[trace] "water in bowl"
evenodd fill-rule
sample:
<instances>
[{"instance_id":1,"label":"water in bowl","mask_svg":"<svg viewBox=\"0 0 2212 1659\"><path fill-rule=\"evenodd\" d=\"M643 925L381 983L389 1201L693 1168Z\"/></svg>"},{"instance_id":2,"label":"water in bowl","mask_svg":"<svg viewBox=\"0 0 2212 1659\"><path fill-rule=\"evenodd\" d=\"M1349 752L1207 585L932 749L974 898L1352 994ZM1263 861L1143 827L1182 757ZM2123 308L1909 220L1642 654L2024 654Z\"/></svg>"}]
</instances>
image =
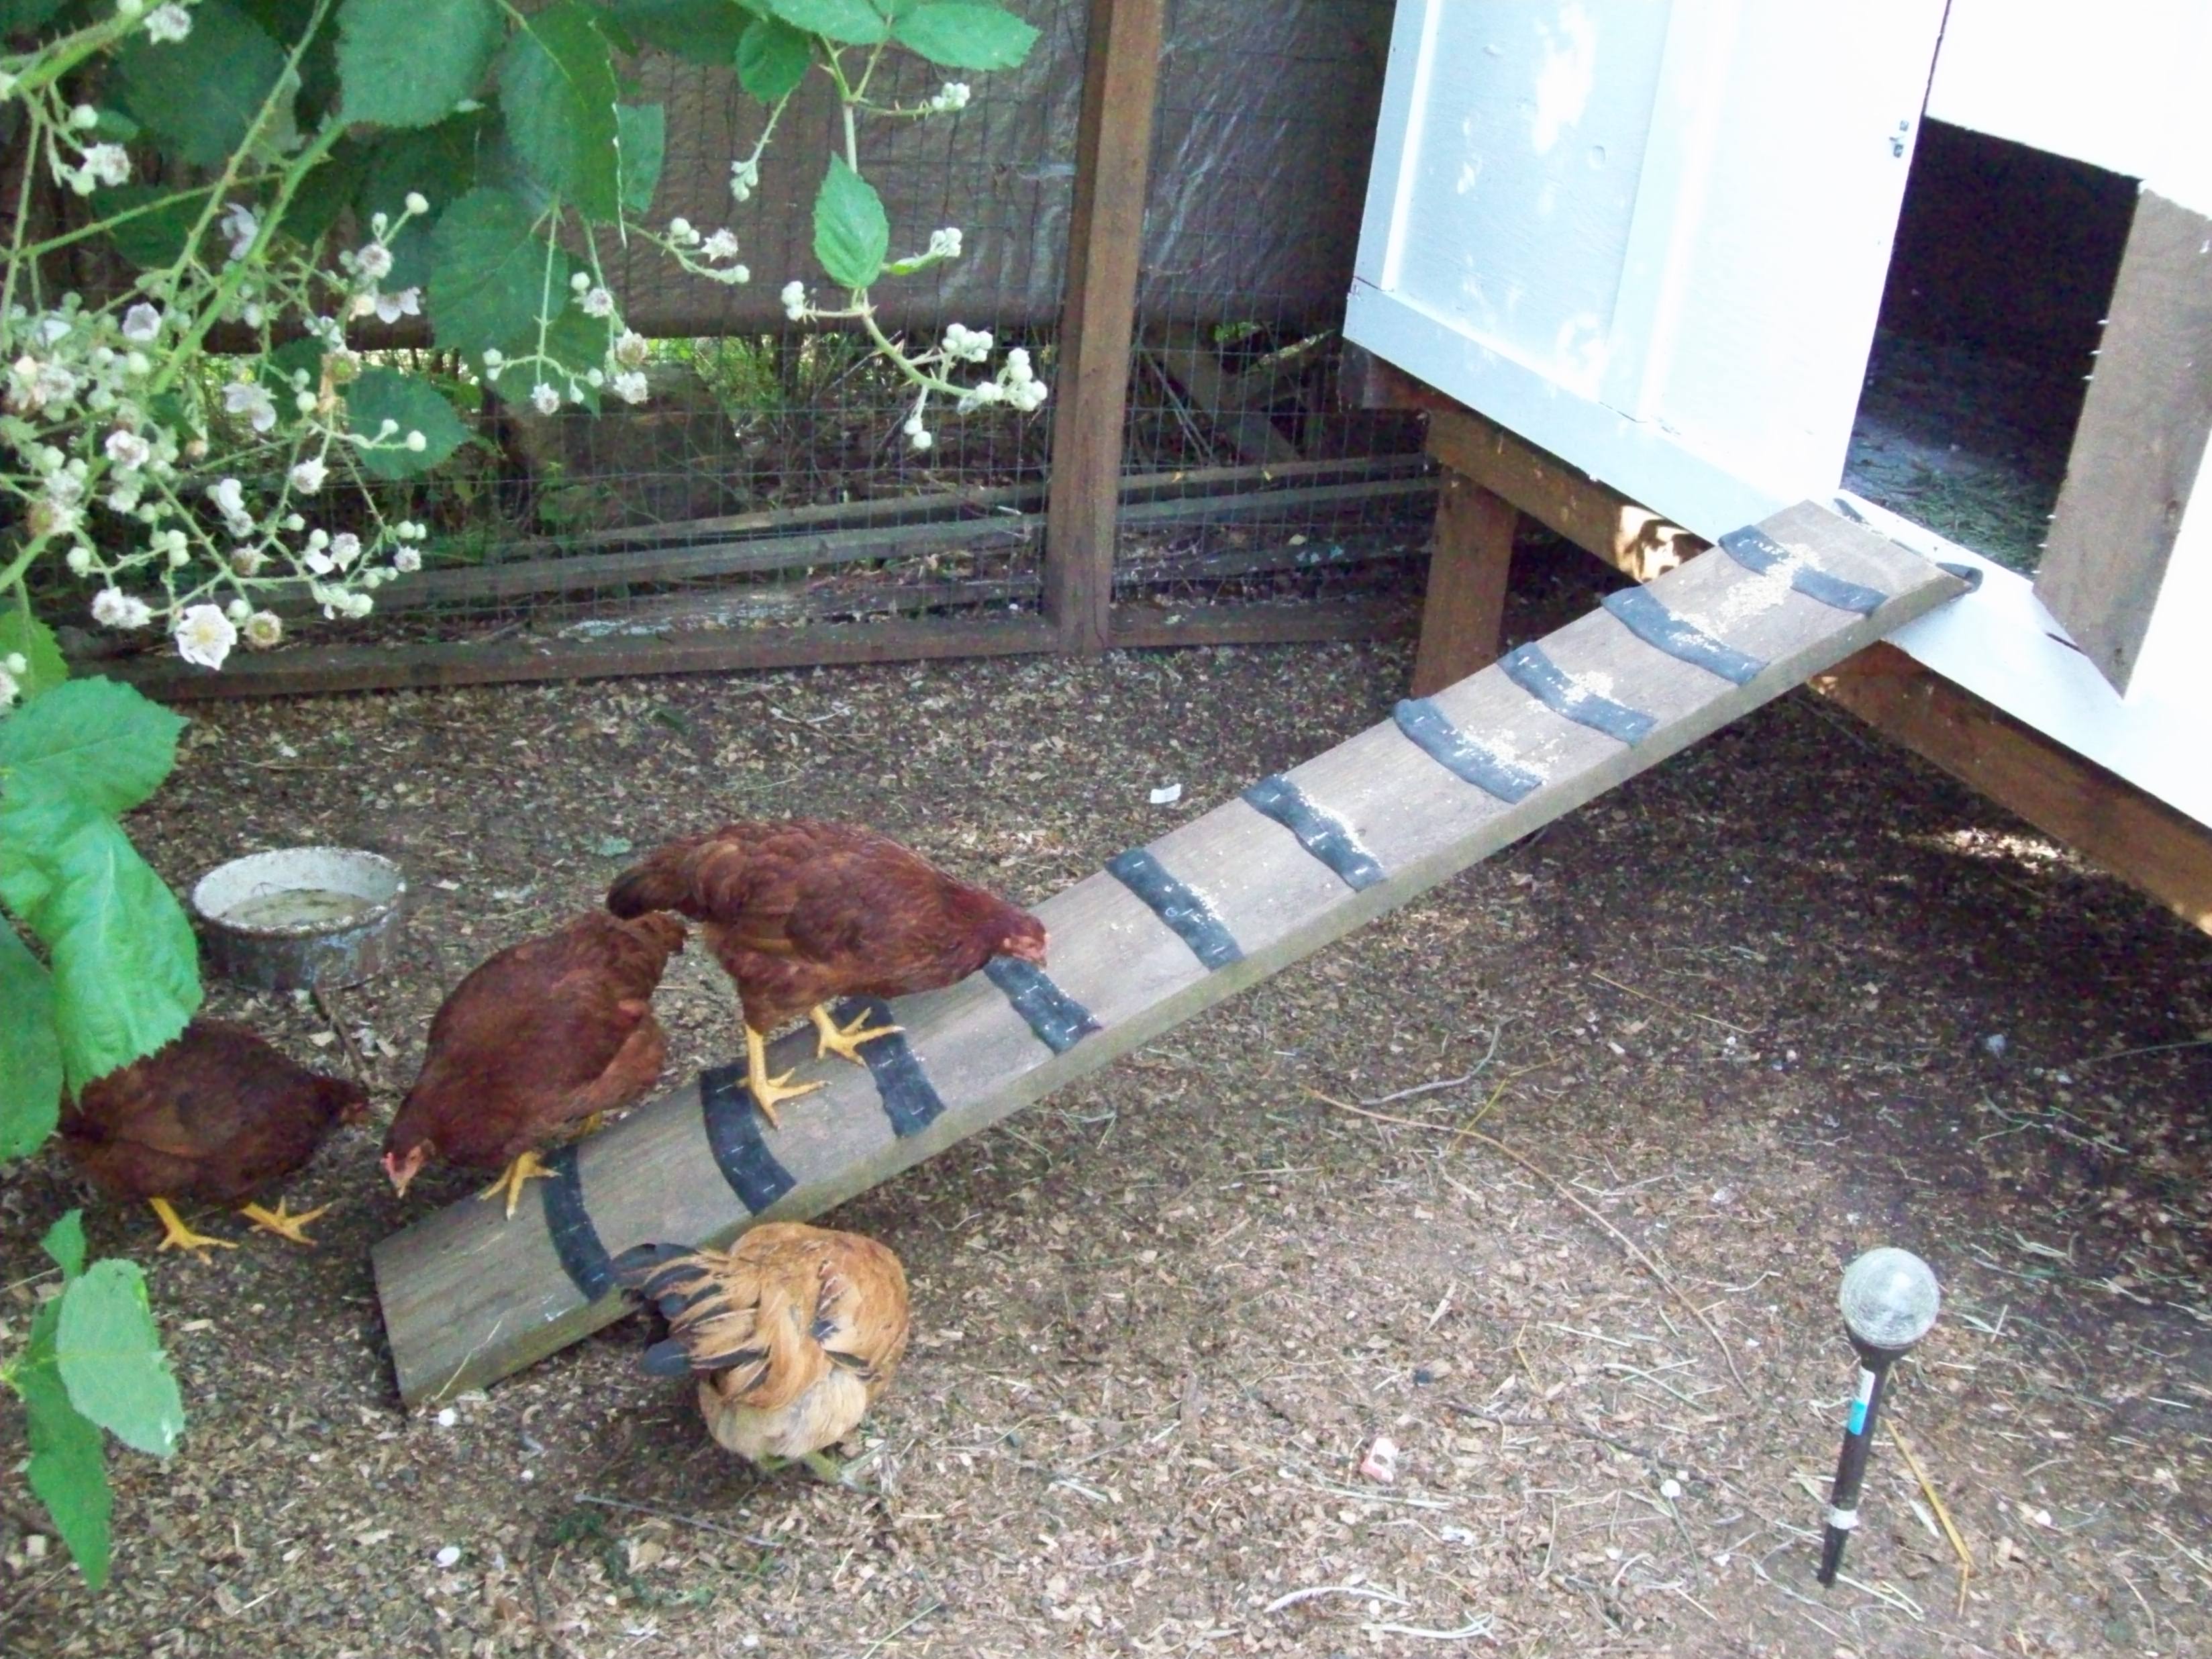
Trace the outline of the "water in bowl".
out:
<instances>
[{"instance_id":1,"label":"water in bowl","mask_svg":"<svg viewBox=\"0 0 2212 1659\"><path fill-rule=\"evenodd\" d=\"M303 928L335 932L358 921L373 908L372 902L356 894L321 888L286 888L252 896L224 913L222 921L233 927L253 931Z\"/></svg>"}]
</instances>

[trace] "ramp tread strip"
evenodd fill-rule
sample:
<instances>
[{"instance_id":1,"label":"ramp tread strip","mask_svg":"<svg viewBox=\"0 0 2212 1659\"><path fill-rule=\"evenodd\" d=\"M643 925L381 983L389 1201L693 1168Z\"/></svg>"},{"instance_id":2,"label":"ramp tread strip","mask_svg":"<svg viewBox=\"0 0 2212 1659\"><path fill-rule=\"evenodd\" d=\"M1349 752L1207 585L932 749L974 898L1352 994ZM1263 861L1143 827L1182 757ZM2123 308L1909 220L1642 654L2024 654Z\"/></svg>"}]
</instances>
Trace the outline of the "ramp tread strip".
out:
<instances>
[{"instance_id":1,"label":"ramp tread strip","mask_svg":"<svg viewBox=\"0 0 2212 1659\"><path fill-rule=\"evenodd\" d=\"M586 1302L596 1302L617 1288L611 1260L590 1218L582 1194L577 1146L572 1141L544 1161L550 1175L540 1185L542 1206L550 1242L564 1272Z\"/></svg>"},{"instance_id":2,"label":"ramp tread strip","mask_svg":"<svg viewBox=\"0 0 2212 1659\"><path fill-rule=\"evenodd\" d=\"M1748 526L1722 536L1718 545L1741 568L1764 576L1787 568L1793 590L1830 608L1863 616L1872 616L1891 596L1828 573L1791 553L1757 526Z\"/></svg>"},{"instance_id":3,"label":"ramp tread strip","mask_svg":"<svg viewBox=\"0 0 2212 1659\"><path fill-rule=\"evenodd\" d=\"M1509 805L1516 804L1542 787L1547 779L1534 771L1494 754L1468 738L1430 698L1401 700L1394 708L1394 718L1401 732L1440 765L1466 782Z\"/></svg>"},{"instance_id":4,"label":"ramp tread strip","mask_svg":"<svg viewBox=\"0 0 2212 1659\"><path fill-rule=\"evenodd\" d=\"M700 1075L699 1088L706 1135L718 1169L748 1213L757 1214L793 1188L796 1181L768 1149L761 1127L761 1116L746 1082L746 1070L741 1064L704 1070Z\"/></svg>"},{"instance_id":5,"label":"ramp tread strip","mask_svg":"<svg viewBox=\"0 0 2212 1659\"><path fill-rule=\"evenodd\" d=\"M993 958L983 969L986 976L997 987L1040 1041L1055 1054L1066 1054L1085 1036L1104 1029L1085 1007L1062 990L1041 968L1021 959L1004 956Z\"/></svg>"},{"instance_id":6,"label":"ramp tread strip","mask_svg":"<svg viewBox=\"0 0 2212 1659\"><path fill-rule=\"evenodd\" d=\"M1610 592L1601 601L1604 609L1646 644L1740 686L1748 684L1768 667L1764 660L1722 642L1672 611L1649 587L1638 586Z\"/></svg>"},{"instance_id":7,"label":"ramp tread strip","mask_svg":"<svg viewBox=\"0 0 2212 1659\"><path fill-rule=\"evenodd\" d=\"M860 1050L877 1089L881 1103L896 1136L902 1139L921 1131L944 1112L945 1107L902 1030L893 1032L861 1043ZM897 1024L890 1004L881 998L849 998L841 1000L831 1012L840 1026L848 1026L863 1017L870 1027Z\"/></svg>"},{"instance_id":8,"label":"ramp tread strip","mask_svg":"<svg viewBox=\"0 0 2212 1659\"><path fill-rule=\"evenodd\" d=\"M1105 868L1179 935L1207 969L1217 970L1242 960L1243 951L1226 926L1200 896L1170 872L1148 849L1139 848L1117 854Z\"/></svg>"},{"instance_id":9,"label":"ramp tread strip","mask_svg":"<svg viewBox=\"0 0 2212 1659\"><path fill-rule=\"evenodd\" d=\"M1656 717L1574 684L1538 646L1528 643L1501 657L1498 666L1524 692L1559 715L1633 748L1660 725Z\"/></svg>"},{"instance_id":10,"label":"ramp tread strip","mask_svg":"<svg viewBox=\"0 0 2212 1659\"><path fill-rule=\"evenodd\" d=\"M1322 863L1354 890L1363 890L1387 879L1383 868L1359 842L1347 823L1313 802L1289 777L1276 774L1243 790L1242 799L1257 811L1289 830L1308 853Z\"/></svg>"}]
</instances>

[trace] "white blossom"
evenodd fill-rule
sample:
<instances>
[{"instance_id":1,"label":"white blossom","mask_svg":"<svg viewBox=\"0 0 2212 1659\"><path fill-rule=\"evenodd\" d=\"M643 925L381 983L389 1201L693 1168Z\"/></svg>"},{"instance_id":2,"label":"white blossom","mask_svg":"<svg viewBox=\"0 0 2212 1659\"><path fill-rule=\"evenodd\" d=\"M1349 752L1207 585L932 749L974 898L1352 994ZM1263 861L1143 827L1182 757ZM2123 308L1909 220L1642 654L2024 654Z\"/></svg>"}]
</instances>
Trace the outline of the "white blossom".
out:
<instances>
[{"instance_id":1,"label":"white blossom","mask_svg":"<svg viewBox=\"0 0 2212 1659\"><path fill-rule=\"evenodd\" d=\"M746 158L732 162L729 185L732 196L736 202L742 204L749 200L757 186L759 179L759 167L757 159Z\"/></svg>"},{"instance_id":2,"label":"white blossom","mask_svg":"<svg viewBox=\"0 0 2212 1659\"><path fill-rule=\"evenodd\" d=\"M137 433L124 429L118 429L109 433L103 445L104 451L118 472L126 473L133 472L143 467L152 457L152 446Z\"/></svg>"},{"instance_id":3,"label":"white blossom","mask_svg":"<svg viewBox=\"0 0 2212 1659\"><path fill-rule=\"evenodd\" d=\"M648 343L644 337L634 331L626 331L613 341L611 354L614 362L622 368L641 368L647 356Z\"/></svg>"},{"instance_id":4,"label":"white blossom","mask_svg":"<svg viewBox=\"0 0 2212 1659\"><path fill-rule=\"evenodd\" d=\"M404 198L404 205L410 215L418 216L429 212L429 204L427 198L422 192L410 191Z\"/></svg>"},{"instance_id":5,"label":"white blossom","mask_svg":"<svg viewBox=\"0 0 2212 1659\"><path fill-rule=\"evenodd\" d=\"M550 384L540 381L533 386L531 399L532 405L540 415L550 416L556 412L561 405L560 394Z\"/></svg>"},{"instance_id":6,"label":"white blossom","mask_svg":"<svg viewBox=\"0 0 2212 1659\"><path fill-rule=\"evenodd\" d=\"M220 670L239 637L237 627L215 605L204 604L187 607L175 626L174 637L179 655L186 660L211 670Z\"/></svg>"},{"instance_id":7,"label":"white blossom","mask_svg":"<svg viewBox=\"0 0 2212 1659\"><path fill-rule=\"evenodd\" d=\"M420 315L420 287L410 287L393 294L379 294L374 298L374 309L380 321L388 325L396 323L403 316Z\"/></svg>"},{"instance_id":8,"label":"white blossom","mask_svg":"<svg viewBox=\"0 0 2212 1659\"><path fill-rule=\"evenodd\" d=\"M234 202L228 204L226 212L219 226L220 232L229 240L229 263L235 263L245 258L259 234L259 220L252 209L245 204Z\"/></svg>"},{"instance_id":9,"label":"white blossom","mask_svg":"<svg viewBox=\"0 0 2212 1659\"><path fill-rule=\"evenodd\" d=\"M151 621L152 611L144 602L111 586L102 589L94 599L90 611L94 620L105 626L125 629L142 628Z\"/></svg>"},{"instance_id":10,"label":"white blossom","mask_svg":"<svg viewBox=\"0 0 2212 1659\"><path fill-rule=\"evenodd\" d=\"M320 490L327 477L327 464L319 456L312 456L302 459L289 471L289 481L293 488L302 494L313 494Z\"/></svg>"},{"instance_id":11,"label":"white blossom","mask_svg":"<svg viewBox=\"0 0 2212 1659\"><path fill-rule=\"evenodd\" d=\"M229 568L236 574L243 577L251 578L258 574L267 563L267 556L258 549L249 546L240 546L233 550L228 557Z\"/></svg>"},{"instance_id":12,"label":"white blossom","mask_svg":"<svg viewBox=\"0 0 2212 1659\"><path fill-rule=\"evenodd\" d=\"M945 84L939 92L932 97L927 106L933 112L941 113L958 112L968 106L972 99L972 89L967 82L951 82Z\"/></svg>"},{"instance_id":13,"label":"white blossom","mask_svg":"<svg viewBox=\"0 0 2212 1659\"><path fill-rule=\"evenodd\" d=\"M246 642L256 648L270 648L281 642L283 634L282 619L273 613L264 611L253 613L246 619L243 630Z\"/></svg>"},{"instance_id":14,"label":"white blossom","mask_svg":"<svg viewBox=\"0 0 2212 1659\"><path fill-rule=\"evenodd\" d=\"M380 240L372 240L357 251L354 257L355 268L360 275L373 282L380 281L392 268L392 256L388 247Z\"/></svg>"},{"instance_id":15,"label":"white blossom","mask_svg":"<svg viewBox=\"0 0 2212 1659\"><path fill-rule=\"evenodd\" d=\"M76 575L82 576L88 574L92 568L93 556L90 548L80 544L70 547L65 556L65 562L69 569Z\"/></svg>"},{"instance_id":16,"label":"white blossom","mask_svg":"<svg viewBox=\"0 0 2212 1659\"><path fill-rule=\"evenodd\" d=\"M947 228L933 231L927 248L927 257L938 259L948 259L960 258L963 249L963 234L958 228Z\"/></svg>"},{"instance_id":17,"label":"white blossom","mask_svg":"<svg viewBox=\"0 0 2212 1659\"><path fill-rule=\"evenodd\" d=\"M266 387L252 380L234 380L224 387L225 409L232 415L246 415L253 431L264 434L276 425L277 414L272 397Z\"/></svg>"},{"instance_id":18,"label":"white blossom","mask_svg":"<svg viewBox=\"0 0 2212 1659\"><path fill-rule=\"evenodd\" d=\"M804 284L796 279L787 284L781 291L781 301L788 317L794 321L803 321L811 313Z\"/></svg>"},{"instance_id":19,"label":"white blossom","mask_svg":"<svg viewBox=\"0 0 2212 1659\"><path fill-rule=\"evenodd\" d=\"M350 532L342 532L328 541L331 562L341 570L349 568L360 558L362 546L357 535Z\"/></svg>"},{"instance_id":20,"label":"white blossom","mask_svg":"<svg viewBox=\"0 0 2212 1659\"><path fill-rule=\"evenodd\" d=\"M155 306L141 301L131 307L122 319L121 332L125 339L141 344L151 343L158 337L164 322L163 314Z\"/></svg>"},{"instance_id":21,"label":"white blossom","mask_svg":"<svg viewBox=\"0 0 2212 1659\"><path fill-rule=\"evenodd\" d=\"M328 575L337 568L335 562L328 552L320 548L312 546L301 555L301 562L308 571L316 575Z\"/></svg>"},{"instance_id":22,"label":"white blossom","mask_svg":"<svg viewBox=\"0 0 2212 1659\"><path fill-rule=\"evenodd\" d=\"M160 5L147 15L144 28L150 39L158 43L173 43L184 40L191 30L191 15L185 6L173 1L169 3Z\"/></svg>"},{"instance_id":23,"label":"white blossom","mask_svg":"<svg viewBox=\"0 0 2212 1659\"><path fill-rule=\"evenodd\" d=\"M733 233L726 228L717 230L707 238L701 246L701 253L709 260L724 260L734 258L739 251L738 240Z\"/></svg>"},{"instance_id":24,"label":"white blossom","mask_svg":"<svg viewBox=\"0 0 2212 1659\"><path fill-rule=\"evenodd\" d=\"M402 573L411 574L421 570L422 560L420 551L410 546L402 546L394 552L392 561L394 569Z\"/></svg>"},{"instance_id":25,"label":"white blossom","mask_svg":"<svg viewBox=\"0 0 2212 1659\"><path fill-rule=\"evenodd\" d=\"M586 315L596 318L605 318L611 315L614 309L614 299L610 291L602 287L592 286L580 296L578 302Z\"/></svg>"},{"instance_id":26,"label":"white blossom","mask_svg":"<svg viewBox=\"0 0 2212 1659\"><path fill-rule=\"evenodd\" d=\"M611 381L612 391L626 403L635 404L646 402L648 390L647 378L641 370L627 370L615 375Z\"/></svg>"},{"instance_id":27,"label":"white blossom","mask_svg":"<svg viewBox=\"0 0 2212 1659\"><path fill-rule=\"evenodd\" d=\"M114 186L127 183L131 175L131 162L126 150L119 144L103 143L89 146L82 152L78 176L82 182L77 193L88 195L94 184Z\"/></svg>"}]
</instances>

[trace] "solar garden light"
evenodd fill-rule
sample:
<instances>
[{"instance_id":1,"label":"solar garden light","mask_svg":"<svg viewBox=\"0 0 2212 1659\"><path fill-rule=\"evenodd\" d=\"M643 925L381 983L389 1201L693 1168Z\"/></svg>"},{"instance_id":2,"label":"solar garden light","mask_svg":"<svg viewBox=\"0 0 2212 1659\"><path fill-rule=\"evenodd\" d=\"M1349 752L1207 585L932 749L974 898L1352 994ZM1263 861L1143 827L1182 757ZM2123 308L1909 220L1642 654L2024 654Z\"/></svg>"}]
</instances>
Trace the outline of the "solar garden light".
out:
<instances>
[{"instance_id":1,"label":"solar garden light","mask_svg":"<svg viewBox=\"0 0 2212 1659\"><path fill-rule=\"evenodd\" d=\"M1838 1304L1862 1364L1831 1495L1818 1580L1824 1586L1833 1585L1850 1534L1858 1524L1857 1505L1882 1393L1890 1366L1911 1349L1935 1324L1940 1307L1940 1289L1931 1269L1918 1256L1901 1249L1883 1246L1863 1254L1850 1265L1843 1278Z\"/></svg>"}]
</instances>

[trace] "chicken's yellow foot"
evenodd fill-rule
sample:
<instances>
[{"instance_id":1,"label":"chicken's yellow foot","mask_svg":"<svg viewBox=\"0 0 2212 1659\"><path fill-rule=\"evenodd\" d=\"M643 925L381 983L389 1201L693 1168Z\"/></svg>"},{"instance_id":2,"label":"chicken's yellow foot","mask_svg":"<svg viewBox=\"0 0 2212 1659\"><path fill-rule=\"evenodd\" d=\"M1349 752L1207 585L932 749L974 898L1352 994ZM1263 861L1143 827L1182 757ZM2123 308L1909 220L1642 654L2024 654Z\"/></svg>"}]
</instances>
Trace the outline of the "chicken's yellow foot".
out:
<instances>
[{"instance_id":1,"label":"chicken's yellow foot","mask_svg":"<svg viewBox=\"0 0 2212 1659\"><path fill-rule=\"evenodd\" d=\"M305 1224L314 1220L328 1210L328 1205L295 1214L288 1212L285 1201L282 1197L273 1212L258 1204L249 1203L241 1206L239 1213L255 1224L301 1245L313 1249L314 1243L303 1231Z\"/></svg>"},{"instance_id":2,"label":"chicken's yellow foot","mask_svg":"<svg viewBox=\"0 0 2212 1659\"><path fill-rule=\"evenodd\" d=\"M176 1248L192 1251L204 1261L208 1260L207 1252L211 1248L237 1249L234 1242L197 1232L185 1224L168 1200L156 1197L149 1200L150 1206L164 1226L164 1236L156 1248L162 1250Z\"/></svg>"},{"instance_id":3,"label":"chicken's yellow foot","mask_svg":"<svg viewBox=\"0 0 2212 1659\"><path fill-rule=\"evenodd\" d=\"M834 1053L854 1063L865 1066L867 1061L859 1051L859 1044L901 1031L902 1027L889 1024L870 1028L866 1013L857 1016L850 1024L840 1027L826 1005L815 1005L809 1015L817 1031L817 1059Z\"/></svg>"},{"instance_id":4,"label":"chicken's yellow foot","mask_svg":"<svg viewBox=\"0 0 2212 1659\"><path fill-rule=\"evenodd\" d=\"M797 1460L823 1481L871 1495L878 1495L874 1489L858 1479L853 1471L866 1460L866 1456L848 1462L840 1462L820 1449L805 1454Z\"/></svg>"},{"instance_id":5,"label":"chicken's yellow foot","mask_svg":"<svg viewBox=\"0 0 2212 1659\"><path fill-rule=\"evenodd\" d=\"M504 1193L506 1196L506 1218L511 1220L518 1206L524 1182L530 1179L550 1177L554 1172L539 1159L534 1151L527 1151L514 1159L501 1177L478 1194L483 1199L495 1198Z\"/></svg>"},{"instance_id":6,"label":"chicken's yellow foot","mask_svg":"<svg viewBox=\"0 0 2212 1659\"><path fill-rule=\"evenodd\" d=\"M761 1034L747 1025L744 1031L748 1060L748 1085L757 1105L772 1127L780 1127L780 1120L775 1107L780 1102L807 1095L824 1086L820 1080L795 1087L786 1086L793 1073L788 1072L773 1079L767 1074L764 1040Z\"/></svg>"}]
</instances>

